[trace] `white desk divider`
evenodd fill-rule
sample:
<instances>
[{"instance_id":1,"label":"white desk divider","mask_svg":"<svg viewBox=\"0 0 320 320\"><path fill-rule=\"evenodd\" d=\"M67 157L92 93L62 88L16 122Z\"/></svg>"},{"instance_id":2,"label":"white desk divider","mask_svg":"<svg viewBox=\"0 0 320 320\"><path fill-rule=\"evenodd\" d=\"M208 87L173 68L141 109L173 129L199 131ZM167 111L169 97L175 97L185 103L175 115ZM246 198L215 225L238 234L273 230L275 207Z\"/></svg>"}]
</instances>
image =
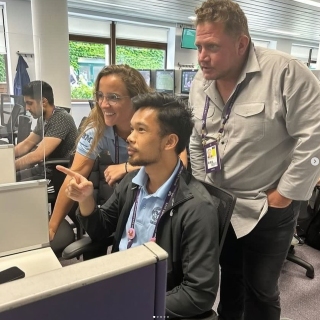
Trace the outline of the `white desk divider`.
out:
<instances>
[{"instance_id":1,"label":"white desk divider","mask_svg":"<svg viewBox=\"0 0 320 320\"><path fill-rule=\"evenodd\" d=\"M0 145L0 184L7 183L12 183L16 182L15 158L14 151L14 146L10 144L5 144L7 145Z\"/></svg>"},{"instance_id":2,"label":"white desk divider","mask_svg":"<svg viewBox=\"0 0 320 320\"><path fill-rule=\"evenodd\" d=\"M9 183L0 185L0 257L8 255L27 251L39 248L49 247L48 214L47 180L36 180L32 181Z\"/></svg>"}]
</instances>

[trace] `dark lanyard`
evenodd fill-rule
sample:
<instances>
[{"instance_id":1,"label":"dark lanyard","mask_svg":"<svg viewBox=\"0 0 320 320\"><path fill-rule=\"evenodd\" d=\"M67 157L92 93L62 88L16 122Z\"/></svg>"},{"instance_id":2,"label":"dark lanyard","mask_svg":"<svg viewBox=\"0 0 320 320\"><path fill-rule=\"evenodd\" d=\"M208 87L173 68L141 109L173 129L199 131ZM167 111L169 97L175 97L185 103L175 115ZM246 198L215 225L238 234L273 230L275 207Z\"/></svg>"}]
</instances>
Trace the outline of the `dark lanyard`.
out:
<instances>
[{"instance_id":1,"label":"dark lanyard","mask_svg":"<svg viewBox=\"0 0 320 320\"><path fill-rule=\"evenodd\" d=\"M157 230L160 219L166 210L167 207L171 199L174 195L176 191L178 182L182 171L183 169L183 165L181 161L180 162L178 172L168 192L161 210L157 219L157 220L153 234L152 239L155 239L156 237ZM138 200L139 200L140 191L139 187L135 200L131 224L131 229L134 229L136 217ZM134 238L130 239L128 239L127 249L128 249L132 246L133 240Z\"/></svg>"},{"instance_id":2,"label":"dark lanyard","mask_svg":"<svg viewBox=\"0 0 320 320\"><path fill-rule=\"evenodd\" d=\"M224 108L226 110L225 114L222 119L221 126L218 132L220 136L221 136L224 130L225 125L230 117L231 111L235 101L239 94L242 82L241 84L238 84L232 96L231 97L227 102ZM202 119L202 140L204 144L206 135L205 131L206 129L206 122L209 106L210 100L208 96L206 96L206 98Z\"/></svg>"},{"instance_id":3,"label":"dark lanyard","mask_svg":"<svg viewBox=\"0 0 320 320\"><path fill-rule=\"evenodd\" d=\"M119 164L119 139L117 134L114 129L115 143L115 164Z\"/></svg>"}]
</instances>

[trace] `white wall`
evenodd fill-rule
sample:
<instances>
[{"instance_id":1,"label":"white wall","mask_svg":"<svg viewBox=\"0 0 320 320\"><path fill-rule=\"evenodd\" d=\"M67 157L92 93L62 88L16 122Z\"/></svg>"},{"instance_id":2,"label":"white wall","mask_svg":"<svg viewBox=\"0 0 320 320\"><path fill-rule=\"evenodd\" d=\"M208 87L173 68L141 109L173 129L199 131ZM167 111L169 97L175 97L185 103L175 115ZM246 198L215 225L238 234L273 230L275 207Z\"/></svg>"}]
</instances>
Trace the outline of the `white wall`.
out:
<instances>
[{"instance_id":1,"label":"white wall","mask_svg":"<svg viewBox=\"0 0 320 320\"><path fill-rule=\"evenodd\" d=\"M6 31L7 53L9 57L8 61L9 75L8 73L10 93L13 93L13 82L18 59L17 51L29 53L33 53L33 33L32 29L31 6L30 2L21 0L4 0L5 14L7 18L5 22ZM24 57L29 67L28 69L28 73L31 80L35 80L35 69L34 58L28 57Z\"/></svg>"}]
</instances>

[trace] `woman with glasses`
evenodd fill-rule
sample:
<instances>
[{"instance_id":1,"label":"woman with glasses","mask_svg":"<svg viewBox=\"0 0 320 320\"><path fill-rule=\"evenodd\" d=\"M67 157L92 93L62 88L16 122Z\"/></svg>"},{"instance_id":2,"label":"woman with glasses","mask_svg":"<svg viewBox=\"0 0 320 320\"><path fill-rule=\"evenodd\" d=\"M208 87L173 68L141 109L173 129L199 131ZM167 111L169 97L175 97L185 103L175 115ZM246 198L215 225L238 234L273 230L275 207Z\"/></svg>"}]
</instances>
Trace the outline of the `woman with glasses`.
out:
<instances>
[{"instance_id":1,"label":"woman with glasses","mask_svg":"<svg viewBox=\"0 0 320 320\"><path fill-rule=\"evenodd\" d=\"M95 160L101 152L107 152L112 160L113 164L108 166L104 173L106 182L111 186L128 172L134 170L127 162L128 157L126 140L131 131L130 123L133 113L131 98L139 94L147 93L150 90L140 72L126 65L111 65L102 69L98 75L95 84L95 106L82 127L82 131L77 141L77 146L71 170L77 172L86 177L88 177L93 167ZM56 232L60 224L71 209L74 202L66 196L65 191L71 178L67 176L60 189L49 224L50 240L54 238Z\"/></svg>"}]
</instances>

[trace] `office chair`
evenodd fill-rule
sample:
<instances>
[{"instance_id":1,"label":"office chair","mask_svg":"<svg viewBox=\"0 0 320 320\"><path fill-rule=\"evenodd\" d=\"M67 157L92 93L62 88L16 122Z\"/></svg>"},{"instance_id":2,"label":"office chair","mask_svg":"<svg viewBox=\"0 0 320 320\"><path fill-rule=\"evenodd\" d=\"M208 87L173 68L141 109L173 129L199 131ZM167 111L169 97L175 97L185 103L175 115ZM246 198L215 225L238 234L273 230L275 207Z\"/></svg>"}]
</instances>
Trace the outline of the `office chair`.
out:
<instances>
[{"instance_id":1,"label":"office chair","mask_svg":"<svg viewBox=\"0 0 320 320\"><path fill-rule=\"evenodd\" d=\"M93 183L94 191L93 195L98 205L101 205L106 202L109 197L113 194L113 188L108 185L105 181L104 172L107 167L113 163L108 153L104 152L105 153L100 154L95 161L93 168L88 178L88 180ZM104 242L92 242L88 236L84 236L79 240L73 243L69 246L63 251L62 256L65 259L71 259L83 255L83 260L88 260L106 254L107 248L113 244L113 236L111 236ZM72 219L76 219L75 210L67 215L72 216Z\"/></svg>"},{"instance_id":2,"label":"office chair","mask_svg":"<svg viewBox=\"0 0 320 320\"><path fill-rule=\"evenodd\" d=\"M21 114L25 115L26 112L25 107L24 97L23 96L19 96L6 94L1 94L0 105L0 119L2 126L5 122L5 115L9 116L11 113L11 112L4 109L5 99L9 106L11 106L11 98L13 98L13 105L18 104L22 106L23 106L23 108L20 113Z\"/></svg>"},{"instance_id":3,"label":"office chair","mask_svg":"<svg viewBox=\"0 0 320 320\"><path fill-rule=\"evenodd\" d=\"M32 119L29 117L25 115L20 115L18 119L18 123L17 138L17 144L18 144L24 140L29 136L31 131Z\"/></svg>"},{"instance_id":4,"label":"office chair","mask_svg":"<svg viewBox=\"0 0 320 320\"><path fill-rule=\"evenodd\" d=\"M72 108L66 107L61 107L59 108L63 109L68 113L70 113L71 109Z\"/></svg>"},{"instance_id":5,"label":"office chair","mask_svg":"<svg viewBox=\"0 0 320 320\"><path fill-rule=\"evenodd\" d=\"M65 218L60 225L57 231L53 241L50 242L50 246L57 257L60 258L64 249L69 245L76 240L76 237L73 228L80 228L80 223L71 225ZM58 164L69 168L70 160L68 159L50 159L52 160L45 161L45 165L50 167L52 171L50 185L53 186L53 192L48 193L48 202L51 206L51 212L53 211L58 193L63 182L65 178L65 174L57 170L56 167Z\"/></svg>"},{"instance_id":6,"label":"office chair","mask_svg":"<svg viewBox=\"0 0 320 320\"><path fill-rule=\"evenodd\" d=\"M90 100L92 99L88 100L89 105L91 110L95 107L95 103L94 100Z\"/></svg>"},{"instance_id":7,"label":"office chair","mask_svg":"<svg viewBox=\"0 0 320 320\"><path fill-rule=\"evenodd\" d=\"M203 181L202 183L210 194L210 195L219 200L218 210L219 230L219 253L221 254L222 249L223 245L227 232L231 219L232 214L236 203L236 197L227 191L219 187L211 185Z\"/></svg>"},{"instance_id":8,"label":"office chair","mask_svg":"<svg viewBox=\"0 0 320 320\"><path fill-rule=\"evenodd\" d=\"M15 144L15 139L17 135L17 128L18 118L21 113L24 109L24 107L18 104L15 104L9 117L8 122L3 126L5 127L0 128L0 139L7 139L10 145L11 144Z\"/></svg>"},{"instance_id":9,"label":"office chair","mask_svg":"<svg viewBox=\"0 0 320 320\"><path fill-rule=\"evenodd\" d=\"M311 279L315 278L314 277L314 269L312 265L308 262L296 256L295 253L294 246L299 243L302 244L304 243L300 237L296 234L295 233L289 249L287 256L287 260L288 260L300 266L305 269L306 269L306 276ZM301 201L299 207L299 216L307 216L310 208L309 203L308 201ZM318 210L319 204L319 199L316 204L314 210ZM299 226L298 224L297 229Z\"/></svg>"}]
</instances>

